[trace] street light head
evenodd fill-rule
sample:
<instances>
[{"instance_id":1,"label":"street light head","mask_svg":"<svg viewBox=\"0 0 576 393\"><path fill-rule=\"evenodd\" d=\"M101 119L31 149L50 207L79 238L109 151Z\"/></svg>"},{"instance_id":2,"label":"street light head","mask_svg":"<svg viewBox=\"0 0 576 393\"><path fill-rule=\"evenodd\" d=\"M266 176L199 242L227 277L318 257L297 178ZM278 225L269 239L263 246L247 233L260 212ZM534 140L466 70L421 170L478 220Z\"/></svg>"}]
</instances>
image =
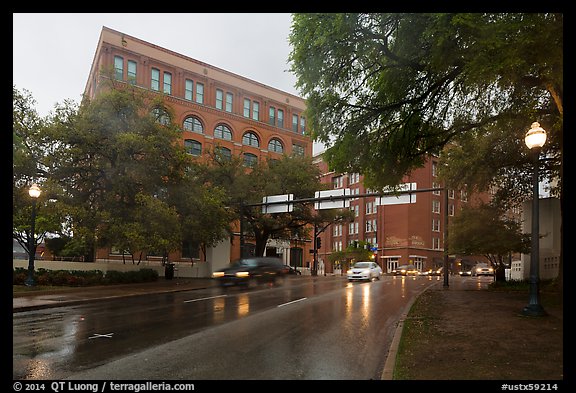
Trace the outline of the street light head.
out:
<instances>
[{"instance_id":1,"label":"street light head","mask_svg":"<svg viewBox=\"0 0 576 393\"><path fill-rule=\"evenodd\" d=\"M546 131L542 128L538 122L533 122L531 128L526 134L525 138L525 142L528 148L531 149L535 147L541 148L545 144L546 138Z\"/></svg>"},{"instance_id":2,"label":"street light head","mask_svg":"<svg viewBox=\"0 0 576 393\"><path fill-rule=\"evenodd\" d=\"M33 184L30 188L28 192L29 192L30 197L34 198L38 198L40 196L41 192L40 188L35 184Z\"/></svg>"}]
</instances>

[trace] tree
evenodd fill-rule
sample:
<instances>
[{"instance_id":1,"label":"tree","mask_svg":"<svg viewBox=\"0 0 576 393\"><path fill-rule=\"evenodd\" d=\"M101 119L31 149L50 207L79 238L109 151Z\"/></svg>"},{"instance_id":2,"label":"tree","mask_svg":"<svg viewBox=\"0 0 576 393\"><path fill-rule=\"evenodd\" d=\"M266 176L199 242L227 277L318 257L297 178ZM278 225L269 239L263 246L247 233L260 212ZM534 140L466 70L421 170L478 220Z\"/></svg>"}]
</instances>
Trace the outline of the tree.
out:
<instances>
[{"instance_id":1,"label":"tree","mask_svg":"<svg viewBox=\"0 0 576 393\"><path fill-rule=\"evenodd\" d=\"M255 240L255 255L262 256L269 238L291 239L302 239L310 237L310 224L325 222L326 215L319 216L309 204L294 204L293 212L271 214L262 212L262 207L251 207L247 205L262 203L263 196L293 194L295 199L309 198L324 187L320 182L320 174L317 166L313 164L311 157L291 156L285 155L278 159L263 160L251 168L247 168L240 157L225 158L213 153L206 163L204 175L205 181L225 189L229 197L228 206L236 212L237 216L244 224L243 231Z\"/></svg>"},{"instance_id":2,"label":"tree","mask_svg":"<svg viewBox=\"0 0 576 393\"><path fill-rule=\"evenodd\" d=\"M489 260L495 270L497 280L504 280L505 260L511 252L528 253L530 246L530 234L522 234L520 223L505 217L502 211L490 205L484 204L477 207L465 207L450 223L448 245L449 253L465 255L483 255Z\"/></svg>"},{"instance_id":3,"label":"tree","mask_svg":"<svg viewBox=\"0 0 576 393\"><path fill-rule=\"evenodd\" d=\"M339 262L342 267L343 271L349 268L352 263L358 261L366 261L370 260L374 257L374 253L370 248L372 245L364 241L356 241L346 247L345 251L337 251L330 254L329 259L332 263Z\"/></svg>"},{"instance_id":4,"label":"tree","mask_svg":"<svg viewBox=\"0 0 576 393\"><path fill-rule=\"evenodd\" d=\"M175 207L179 217L183 243L194 247L198 246L206 257L207 248L216 246L220 241L232 235L231 223L237 218L233 209L230 209L229 196L223 188L201 177L196 177L200 167L192 168L198 164L191 162L189 170L187 170L181 183L171 188L168 198L169 203Z\"/></svg>"},{"instance_id":5,"label":"tree","mask_svg":"<svg viewBox=\"0 0 576 393\"><path fill-rule=\"evenodd\" d=\"M47 235L51 233L59 233L62 229L61 223L64 219L64 210L55 198L58 189L49 179L47 160L48 154L54 149L54 143L49 139L45 137L46 121L38 115L34 107L35 101L30 92L24 90L20 91L13 85L13 152L12 161L13 171L12 184L13 188L12 199L13 213L12 217L13 237L29 254L35 250L38 244L42 243ZM36 204L36 214L34 239L32 237L31 228L32 202L27 190L34 183L39 184L42 192Z\"/></svg>"},{"instance_id":6,"label":"tree","mask_svg":"<svg viewBox=\"0 0 576 393\"><path fill-rule=\"evenodd\" d=\"M334 171L363 173L367 187L376 188L398 184L404 175L423 164L430 155L438 155L443 163L441 175L452 188L460 186L476 190L499 189L495 199L505 206L530 198L530 154L521 142L532 121L539 121L547 131L549 139L543 149L542 176L548 179L559 179L556 194L560 196L562 212L563 146L563 15L557 13L351 14L294 14L290 41L293 48L290 55L291 69L297 76L297 86L307 100L307 122L314 138L329 145L324 156ZM561 250L558 286L562 287L562 254Z\"/></svg>"},{"instance_id":7,"label":"tree","mask_svg":"<svg viewBox=\"0 0 576 393\"><path fill-rule=\"evenodd\" d=\"M554 143L547 147L549 153L561 146L563 109L562 72L563 18L561 14L528 14L516 13L494 14L294 14L290 37L292 70L297 76L297 86L307 100L307 120L314 138L328 144L325 155L332 168L340 172L361 172L369 187L380 187L398 184L404 175L423 164L430 154L440 154L447 144L471 133L482 135L487 129L524 130L536 119L546 126ZM546 56L533 56L537 53L546 53ZM507 147L517 150L518 144Z\"/></svg>"},{"instance_id":8,"label":"tree","mask_svg":"<svg viewBox=\"0 0 576 393\"><path fill-rule=\"evenodd\" d=\"M177 143L180 135L176 126L170 123L162 125L158 120L158 110L166 111L158 100L149 97L133 89L122 90L113 88L102 92L94 101L84 101L77 111L63 107L52 118L49 136L60 144L51 156L52 176L65 191L68 204L74 207L74 233L86 236L86 241L94 250L97 245L110 246L118 230L109 224L121 225L134 222L134 212L138 209L137 195L153 196L172 183L178 182L185 164L185 154L182 147Z\"/></svg>"}]
</instances>

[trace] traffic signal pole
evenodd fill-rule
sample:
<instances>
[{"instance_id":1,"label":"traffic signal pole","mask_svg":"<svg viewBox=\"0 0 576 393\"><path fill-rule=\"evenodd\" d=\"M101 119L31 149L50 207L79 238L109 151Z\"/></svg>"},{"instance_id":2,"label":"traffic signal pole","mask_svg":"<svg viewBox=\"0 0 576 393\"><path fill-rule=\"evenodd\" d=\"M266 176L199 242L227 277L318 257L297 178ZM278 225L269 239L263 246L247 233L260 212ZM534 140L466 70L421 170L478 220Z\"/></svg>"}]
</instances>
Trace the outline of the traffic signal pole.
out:
<instances>
[{"instance_id":1,"label":"traffic signal pole","mask_svg":"<svg viewBox=\"0 0 576 393\"><path fill-rule=\"evenodd\" d=\"M440 191L444 191L444 270L444 286L448 287L448 251L447 247L448 231L448 190L444 187L434 187L421 189L370 193L347 195L333 195L324 197L306 198L291 200L270 201L261 203L249 204L242 204L242 208L276 205L283 205L299 203L308 203L325 202L344 201L349 199L369 197L375 197L394 196L427 192ZM314 225L313 250L313 263L311 269L311 275L317 275L318 261L318 249L316 241L318 235L324 231L330 224L319 230L317 224ZM241 230L241 247L243 242L243 234Z\"/></svg>"}]
</instances>

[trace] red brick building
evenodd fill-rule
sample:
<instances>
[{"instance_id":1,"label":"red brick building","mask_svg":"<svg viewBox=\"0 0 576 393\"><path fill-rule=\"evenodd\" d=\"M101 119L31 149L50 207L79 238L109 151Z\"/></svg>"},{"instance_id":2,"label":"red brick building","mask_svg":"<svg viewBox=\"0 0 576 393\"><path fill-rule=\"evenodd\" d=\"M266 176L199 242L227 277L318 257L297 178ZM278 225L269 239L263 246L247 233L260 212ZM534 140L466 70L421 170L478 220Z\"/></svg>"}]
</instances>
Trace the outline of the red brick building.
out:
<instances>
[{"instance_id":1,"label":"red brick building","mask_svg":"<svg viewBox=\"0 0 576 393\"><path fill-rule=\"evenodd\" d=\"M223 154L243 156L248 166L252 162L286 154L312 155L313 142L305 133L306 123L303 114L305 102L299 97L147 42L103 26L96 50L84 94L90 98L96 95L103 79L112 77L119 83L131 84L143 89L165 95L165 105L170 107L175 117L172 121L182 127L182 141L189 154L200 157L204 151L213 149L217 146ZM192 251L191 255L174 254L169 257L173 261L188 261L204 257ZM118 258L113 250L99 250L97 257L103 259ZM229 253L231 260L239 255L239 241L234 241Z\"/></svg>"},{"instance_id":2,"label":"red brick building","mask_svg":"<svg viewBox=\"0 0 576 393\"><path fill-rule=\"evenodd\" d=\"M350 201L350 209L354 211L356 217L353 222L342 224L332 224L321 235L321 246L318 255L321 270L323 265L326 273L334 272L339 266L330 262L329 257L333 251L344 251L353 241L365 241L376 247L375 259L385 272L390 272L398 266L409 264L414 264L420 272L443 266L444 258L444 228L445 224L444 199L444 190L414 193L411 199L416 203L386 204L379 205L376 197L367 197L357 198ZM331 184L333 189L350 188L352 195L371 193L363 185L361 175L330 172L327 165L318 155L316 161L323 173L322 182ZM438 159L432 156L422 168L417 169L403 178L403 183L415 183L417 189L443 188L437 176ZM487 194L471 196L462 191L448 189L448 221L465 205L489 200ZM467 257L450 256L449 260L452 270L457 271L462 269L469 270L476 262L483 259Z\"/></svg>"}]
</instances>

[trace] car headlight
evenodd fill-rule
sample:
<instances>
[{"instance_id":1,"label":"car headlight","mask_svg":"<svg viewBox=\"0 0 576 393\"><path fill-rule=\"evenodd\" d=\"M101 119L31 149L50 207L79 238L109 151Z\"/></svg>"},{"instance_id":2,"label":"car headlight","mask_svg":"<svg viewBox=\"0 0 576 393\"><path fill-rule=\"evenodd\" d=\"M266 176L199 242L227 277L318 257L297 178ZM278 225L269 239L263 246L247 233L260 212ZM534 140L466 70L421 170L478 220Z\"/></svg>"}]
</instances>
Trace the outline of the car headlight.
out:
<instances>
[{"instance_id":1,"label":"car headlight","mask_svg":"<svg viewBox=\"0 0 576 393\"><path fill-rule=\"evenodd\" d=\"M347 273L347 274L351 274L354 272L352 270L348 270Z\"/></svg>"},{"instance_id":2,"label":"car headlight","mask_svg":"<svg viewBox=\"0 0 576 393\"><path fill-rule=\"evenodd\" d=\"M245 278L249 276L249 272L242 271L235 273L236 277L242 278Z\"/></svg>"},{"instance_id":3,"label":"car headlight","mask_svg":"<svg viewBox=\"0 0 576 393\"><path fill-rule=\"evenodd\" d=\"M217 272L213 272L212 274L212 278L220 278L224 276L224 272L218 271Z\"/></svg>"}]
</instances>

